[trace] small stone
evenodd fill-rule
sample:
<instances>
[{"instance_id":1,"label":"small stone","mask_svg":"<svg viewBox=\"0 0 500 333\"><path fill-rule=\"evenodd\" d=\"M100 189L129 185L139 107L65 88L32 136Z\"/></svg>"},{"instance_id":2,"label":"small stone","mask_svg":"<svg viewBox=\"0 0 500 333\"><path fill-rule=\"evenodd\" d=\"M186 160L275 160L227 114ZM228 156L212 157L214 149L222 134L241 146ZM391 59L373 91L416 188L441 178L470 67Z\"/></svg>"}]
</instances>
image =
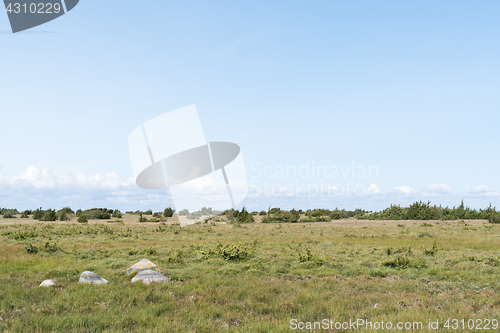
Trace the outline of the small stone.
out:
<instances>
[{"instance_id":1,"label":"small stone","mask_svg":"<svg viewBox=\"0 0 500 333\"><path fill-rule=\"evenodd\" d=\"M127 274L130 274L136 271L140 271L157 267L156 265L147 259L142 259L137 263L130 267L126 270Z\"/></svg>"},{"instance_id":2,"label":"small stone","mask_svg":"<svg viewBox=\"0 0 500 333\"><path fill-rule=\"evenodd\" d=\"M80 276L79 282L82 283L101 284L106 284L109 282L108 281L100 277L96 274L92 272L88 271L84 271Z\"/></svg>"},{"instance_id":3,"label":"small stone","mask_svg":"<svg viewBox=\"0 0 500 333\"><path fill-rule=\"evenodd\" d=\"M48 279L44 281L38 286L43 287L55 286L56 285L55 281L51 280L52 279Z\"/></svg>"},{"instance_id":4,"label":"small stone","mask_svg":"<svg viewBox=\"0 0 500 333\"><path fill-rule=\"evenodd\" d=\"M161 273L151 270L142 270L137 273L137 275L130 281L133 282L141 281L145 284L148 284L152 282L158 282L162 283L166 282L166 277L161 274Z\"/></svg>"}]
</instances>

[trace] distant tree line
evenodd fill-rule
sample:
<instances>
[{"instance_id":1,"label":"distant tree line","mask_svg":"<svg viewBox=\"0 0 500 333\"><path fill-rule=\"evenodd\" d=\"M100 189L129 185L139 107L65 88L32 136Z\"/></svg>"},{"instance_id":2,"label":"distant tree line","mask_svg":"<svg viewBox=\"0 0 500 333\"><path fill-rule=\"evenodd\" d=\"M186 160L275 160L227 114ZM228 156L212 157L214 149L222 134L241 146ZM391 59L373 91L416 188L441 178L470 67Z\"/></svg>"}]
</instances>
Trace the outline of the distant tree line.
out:
<instances>
[{"instance_id":1,"label":"distant tree line","mask_svg":"<svg viewBox=\"0 0 500 333\"><path fill-rule=\"evenodd\" d=\"M88 219L111 219L111 218L115 211L116 210L104 208L91 208L93 209L84 210L84 211L80 209L76 211L76 217L78 218L83 215Z\"/></svg>"},{"instance_id":2,"label":"distant tree line","mask_svg":"<svg viewBox=\"0 0 500 333\"><path fill-rule=\"evenodd\" d=\"M289 211L282 210L279 208L269 208L267 213L261 221L263 223L295 223L299 221L302 211L293 209Z\"/></svg>"},{"instance_id":3,"label":"distant tree line","mask_svg":"<svg viewBox=\"0 0 500 333\"><path fill-rule=\"evenodd\" d=\"M218 215L226 213L222 211L213 210L212 207L204 207L199 210L200 211L191 212L191 213L186 209L182 210L179 212L179 216L185 216L189 219L198 219L202 217L203 216L211 216Z\"/></svg>"},{"instance_id":4,"label":"distant tree line","mask_svg":"<svg viewBox=\"0 0 500 333\"><path fill-rule=\"evenodd\" d=\"M221 212L214 211L221 214L214 214L217 215L224 215L229 223L235 224L248 223L252 223L254 222L254 218L252 214L247 211L245 207L243 207L241 211L240 211L236 209L232 209Z\"/></svg>"},{"instance_id":5,"label":"distant tree line","mask_svg":"<svg viewBox=\"0 0 500 333\"><path fill-rule=\"evenodd\" d=\"M260 213L254 212L251 214L258 215L265 215L261 222L264 223L286 223L309 222L328 222L332 220L354 217L359 217L369 212L360 209L356 209L352 211L346 210L344 209L340 210L336 208L334 210L324 209L319 209L305 210L307 211L293 209L288 211L277 208L269 208L267 212L261 211Z\"/></svg>"},{"instance_id":6,"label":"distant tree line","mask_svg":"<svg viewBox=\"0 0 500 333\"><path fill-rule=\"evenodd\" d=\"M459 206L453 208L431 205L430 201L426 202L418 201L407 207L392 204L387 208L381 211L375 212L366 211L362 209L349 210L336 208L332 210L327 209L291 210L283 210L278 207L270 207L266 210L249 212L244 208L240 210L232 209L224 211L217 211L209 207L203 207L200 211L190 212L186 209L179 211L178 215L185 216L190 219L196 219L207 216L225 215L228 222L243 223L254 222L254 216L262 216L261 223L286 223L309 222L326 222L339 219L352 218L367 220L435 220L484 219L492 223L500 223L500 212L490 204L487 208L478 210L465 206L463 200ZM70 207L65 207L57 211L53 209L43 209L41 207L35 210L27 210L20 212L16 209L0 208L0 214L5 218L15 218L19 213L21 218L27 218L31 215L34 220L44 221L69 220L74 214L78 221L83 223L93 219L102 219L121 218L123 214L118 209L94 208L84 210L78 209L75 213ZM155 212L151 210L141 211L127 211L126 213L139 215L139 222L159 222L173 216L175 210L169 207L162 212ZM153 216L148 220L147 215Z\"/></svg>"},{"instance_id":7,"label":"distant tree line","mask_svg":"<svg viewBox=\"0 0 500 333\"><path fill-rule=\"evenodd\" d=\"M4 216L2 217L5 218L15 218L15 215L19 213L16 209L0 208L0 215Z\"/></svg>"},{"instance_id":8,"label":"distant tree line","mask_svg":"<svg viewBox=\"0 0 500 333\"><path fill-rule=\"evenodd\" d=\"M411 204L408 208L404 208L398 205L393 205L379 212L370 213L359 217L359 219L378 220L439 220L478 219L483 219L487 220L491 223L500 223L500 212L490 205L485 209L476 210L465 206L462 199L460 206L451 208L434 205L431 205L430 200L426 203L421 201Z\"/></svg>"}]
</instances>

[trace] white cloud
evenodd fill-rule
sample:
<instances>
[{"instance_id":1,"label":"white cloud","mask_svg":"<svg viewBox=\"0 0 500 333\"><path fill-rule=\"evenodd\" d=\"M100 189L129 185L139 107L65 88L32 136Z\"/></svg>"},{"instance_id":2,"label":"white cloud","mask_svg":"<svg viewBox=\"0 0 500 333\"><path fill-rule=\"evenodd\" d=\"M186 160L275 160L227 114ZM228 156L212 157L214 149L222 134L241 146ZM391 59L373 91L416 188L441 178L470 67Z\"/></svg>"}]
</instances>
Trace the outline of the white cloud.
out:
<instances>
[{"instance_id":1,"label":"white cloud","mask_svg":"<svg viewBox=\"0 0 500 333\"><path fill-rule=\"evenodd\" d=\"M50 170L46 168L40 170L34 166L29 166L18 176L10 177L7 182L13 187L21 187L30 186L36 189L53 188L56 186L54 176Z\"/></svg>"},{"instance_id":2,"label":"white cloud","mask_svg":"<svg viewBox=\"0 0 500 333\"><path fill-rule=\"evenodd\" d=\"M443 183L439 184L434 184L429 186L428 189L429 191L434 192L442 192L447 193L452 192L452 187L447 185Z\"/></svg>"},{"instance_id":3,"label":"white cloud","mask_svg":"<svg viewBox=\"0 0 500 333\"><path fill-rule=\"evenodd\" d=\"M327 186L326 189L328 192L329 193L337 193L339 192L339 188L336 186Z\"/></svg>"},{"instance_id":4,"label":"white cloud","mask_svg":"<svg viewBox=\"0 0 500 333\"><path fill-rule=\"evenodd\" d=\"M145 199L144 204L150 204L154 202L147 195L154 194L161 196L163 200L158 199L156 208L171 205L171 200L167 191L157 191L152 193L136 186L133 178L124 178L113 172L102 174L70 173L56 174L47 168L41 169L34 166L29 166L18 175L10 176L0 173L0 197L2 204L21 209L30 209L41 206L54 208L66 206L73 206L79 208L103 207L141 209L141 201Z\"/></svg>"},{"instance_id":5,"label":"white cloud","mask_svg":"<svg viewBox=\"0 0 500 333\"><path fill-rule=\"evenodd\" d=\"M404 185L404 186L395 187L396 190L402 192L406 194L414 193L415 191L416 190L408 186Z\"/></svg>"},{"instance_id":6,"label":"white cloud","mask_svg":"<svg viewBox=\"0 0 500 333\"><path fill-rule=\"evenodd\" d=\"M146 196L146 199L142 200L140 200L140 204L146 206L151 205L149 206L161 204L161 202L164 198L165 197L157 194L151 194Z\"/></svg>"},{"instance_id":7,"label":"white cloud","mask_svg":"<svg viewBox=\"0 0 500 333\"><path fill-rule=\"evenodd\" d=\"M52 171L47 168L41 170L35 166L29 166L18 176L9 177L2 175L0 183L0 188L7 187L15 191L36 190L45 190L49 189L56 190L62 190L71 192L95 190L120 190L130 188L134 183L133 178L122 178L113 172L108 173L105 175L98 174L94 175L88 175L84 173L80 173L76 175L69 173L65 173L61 175L55 175Z\"/></svg>"},{"instance_id":8,"label":"white cloud","mask_svg":"<svg viewBox=\"0 0 500 333\"><path fill-rule=\"evenodd\" d=\"M484 194L491 193L495 193L494 190L493 190L487 186L483 185L478 185L474 187L468 186L465 187L467 193L478 194Z\"/></svg>"},{"instance_id":9,"label":"white cloud","mask_svg":"<svg viewBox=\"0 0 500 333\"><path fill-rule=\"evenodd\" d=\"M366 191L367 194L376 194L381 192L381 190L379 188L376 184L370 184L370 185Z\"/></svg>"},{"instance_id":10,"label":"white cloud","mask_svg":"<svg viewBox=\"0 0 500 333\"><path fill-rule=\"evenodd\" d=\"M32 209L37 207L56 208L67 206L84 209L95 207L106 207L124 210L151 209L158 211L175 204L169 193L173 190L148 190L140 188L135 184L134 178L121 177L115 172L100 174L76 173L67 172L58 174L49 169L30 166L15 176L9 176L0 172L0 205L22 209ZM347 208L383 209L391 203L407 205L416 200L430 200L434 203L453 206L458 204L462 198L468 204L477 207L486 207L489 202L498 205L500 194L486 185L468 186L461 193L452 190L452 187L443 183L434 184L421 188L413 188L406 185L383 189L374 183L360 186L341 184L308 183L272 184L253 181L249 184L249 196L243 204L248 208L252 207L258 210L268 207L269 205L303 209L336 206ZM211 179L206 179L189 185L186 191L187 200L205 203L207 193L216 201L221 201L218 183Z\"/></svg>"}]
</instances>

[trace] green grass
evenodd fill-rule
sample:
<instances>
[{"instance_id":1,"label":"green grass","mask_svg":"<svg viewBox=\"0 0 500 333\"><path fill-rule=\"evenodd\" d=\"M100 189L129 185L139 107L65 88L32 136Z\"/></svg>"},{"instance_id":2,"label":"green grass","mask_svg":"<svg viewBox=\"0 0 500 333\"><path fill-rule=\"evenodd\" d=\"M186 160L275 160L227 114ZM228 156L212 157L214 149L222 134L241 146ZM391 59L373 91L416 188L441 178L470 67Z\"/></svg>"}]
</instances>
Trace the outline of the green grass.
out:
<instances>
[{"instance_id":1,"label":"green grass","mask_svg":"<svg viewBox=\"0 0 500 333\"><path fill-rule=\"evenodd\" d=\"M500 319L500 227L475 221L473 227L455 223L435 225L431 228L407 222L387 223L365 221L361 223L321 223L220 225L198 224L183 228L159 224L128 224L103 222L97 225L39 223L36 228L17 225L0 225L0 331L17 332L215 332L290 332L290 319L302 321L343 320L366 318L372 321L420 321L426 324L429 319ZM131 283L124 270L143 258L149 258L169 280L164 284ZM110 281L107 285L83 285L78 283L80 273L89 270ZM53 288L38 288L39 284L50 277L59 284Z\"/></svg>"}]
</instances>

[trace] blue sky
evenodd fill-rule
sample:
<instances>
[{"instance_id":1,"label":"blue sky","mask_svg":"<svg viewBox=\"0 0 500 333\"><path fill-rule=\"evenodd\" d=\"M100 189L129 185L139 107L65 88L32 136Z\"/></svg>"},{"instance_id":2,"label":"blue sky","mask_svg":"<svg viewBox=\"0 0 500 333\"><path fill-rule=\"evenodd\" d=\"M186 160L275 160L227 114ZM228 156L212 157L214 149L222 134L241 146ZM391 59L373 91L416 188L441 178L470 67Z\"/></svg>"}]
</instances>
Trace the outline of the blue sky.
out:
<instances>
[{"instance_id":1,"label":"blue sky","mask_svg":"<svg viewBox=\"0 0 500 333\"><path fill-rule=\"evenodd\" d=\"M241 145L252 193L245 203L252 210L278 205L287 208L335 207L381 209L394 202L405 206L415 200L429 200L437 204L456 206L463 197L471 207L500 206L499 156L497 152L500 94L499 2L431 1L408 2L384 1L273 1L236 2L232 1L152 1L136 4L113 1L98 2L83 1L71 12L58 19L23 33L11 34L6 13L0 16L1 61L0 76L0 206L24 208L73 206L80 207L106 206L123 209L161 209L172 204L167 193L138 189L133 183L127 144L128 135L136 127L159 114L195 103L208 141L231 141ZM377 177L264 177L261 171L310 165L341 169L377 167ZM337 189L350 183L358 186L358 193L336 195L314 194L314 187L323 184ZM281 193L263 195L264 180L277 188L298 184L309 190L288 195Z\"/></svg>"}]
</instances>

